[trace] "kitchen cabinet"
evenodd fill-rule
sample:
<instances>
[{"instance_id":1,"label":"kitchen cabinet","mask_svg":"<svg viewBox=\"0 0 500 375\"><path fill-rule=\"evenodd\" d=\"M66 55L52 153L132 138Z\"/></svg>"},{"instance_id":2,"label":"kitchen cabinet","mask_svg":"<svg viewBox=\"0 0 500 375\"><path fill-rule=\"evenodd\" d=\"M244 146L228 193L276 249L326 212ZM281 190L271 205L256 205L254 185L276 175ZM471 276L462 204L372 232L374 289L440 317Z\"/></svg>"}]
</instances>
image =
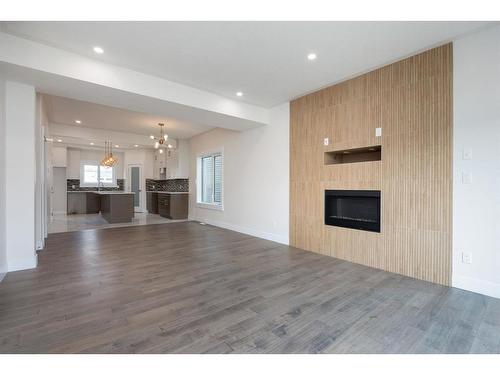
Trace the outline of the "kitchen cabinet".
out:
<instances>
[{"instance_id":1,"label":"kitchen cabinet","mask_svg":"<svg viewBox=\"0 0 500 375\"><path fill-rule=\"evenodd\" d=\"M55 167L67 167L67 151L66 147L54 147L56 146L52 147L52 166Z\"/></svg>"},{"instance_id":2,"label":"kitchen cabinet","mask_svg":"<svg viewBox=\"0 0 500 375\"><path fill-rule=\"evenodd\" d=\"M83 214L87 213L87 192L67 192L67 214Z\"/></svg>"},{"instance_id":3,"label":"kitchen cabinet","mask_svg":"<svg viewBox=\"0 0 500 375\"><path fill-rule=\"evenodd\" d=\"M188 218L188 208L189 202L188 203L189 193L167 192L158 192L158 211L160 216L175 220L186 219Z\"/></svg>"},{"instance_id":4,"label":"kitchen cabinet","mask_svg":"<svg viewBox=\"0 0 500 375\"><path fill-rule=\"evenodd\" d=\"M156 179L187 178L189 174L188 169L189 159L190 158L185 146L184 148L180 150L175 148L169 149L163 149L163 154L158 151L157 149L154 154L154 169L153 178ZM183 159L181 164L181 158Z\"/></svg>"},{"instance_id":5,"label":"kitchen cabinet","mask_svg":"<svg viewBox=\"0 0 500 375\"><path fill-rule=\"evenodd\" d=\"M158 193L156 192L147 192L146 196L147 210L149 213L154 214L158 214Z\"/></svg>"},{"instance_id":6,"label":"kitchen cabinet","mask_svg":"<svg viewBox=\"0 0 500 375\"><path fill-rule=\"evenodd\" d=\"M99 213L101 209L100 204L100 200L99 196L91 192L81 191L67 191L67 214L95 214Z\"/></svg>"}]
</instances>

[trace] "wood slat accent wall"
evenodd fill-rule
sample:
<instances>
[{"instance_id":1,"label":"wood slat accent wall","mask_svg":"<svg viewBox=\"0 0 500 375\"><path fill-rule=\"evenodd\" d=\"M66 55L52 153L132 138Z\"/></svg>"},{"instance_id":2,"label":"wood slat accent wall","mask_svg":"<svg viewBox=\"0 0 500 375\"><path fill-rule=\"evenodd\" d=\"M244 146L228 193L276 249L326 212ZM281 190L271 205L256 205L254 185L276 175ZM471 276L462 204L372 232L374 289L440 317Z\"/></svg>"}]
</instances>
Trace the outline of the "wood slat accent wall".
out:
<instances>
[{"instance_id":1,"label":"wood slat accent wall","mask_svg":"<svg viewBox=\"0 0 500 375\"><path fill-rule=\"evenodd\" d=\"M447 44L297 99L291 103L290 136L290 241L293 246L420 279L447 285L451 283L452 144L452 44ZM325 189L368 189L381 190L381 234L324 225L324 193ZM363 147L382 145L382 161L347 164L324 165L324 152ZM376 127L382 127L382 137L375 137ZM323 146L324 137L330 138L330 146Z\"/></svg>"}]
</instances>

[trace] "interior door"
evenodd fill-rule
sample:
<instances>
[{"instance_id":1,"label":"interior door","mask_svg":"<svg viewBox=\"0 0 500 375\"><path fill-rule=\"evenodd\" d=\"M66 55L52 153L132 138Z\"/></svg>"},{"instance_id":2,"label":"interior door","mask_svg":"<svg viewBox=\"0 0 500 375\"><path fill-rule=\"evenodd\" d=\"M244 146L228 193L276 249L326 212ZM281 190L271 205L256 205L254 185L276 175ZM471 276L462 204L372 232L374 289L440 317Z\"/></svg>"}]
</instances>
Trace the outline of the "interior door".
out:
<instances>
[{"instance_id":1,"label":"interior door","mask_svg":"<svg viewBox=\"0 0 500 375\"><path fill-rule=\"evenodd\" d=\"M142 193L141 184L141 166L137 165L131 165L129 169L130 183L130 191L134 193L134 212L142 212L141 197L141 191Z\"/></svg>"}]
</instances>

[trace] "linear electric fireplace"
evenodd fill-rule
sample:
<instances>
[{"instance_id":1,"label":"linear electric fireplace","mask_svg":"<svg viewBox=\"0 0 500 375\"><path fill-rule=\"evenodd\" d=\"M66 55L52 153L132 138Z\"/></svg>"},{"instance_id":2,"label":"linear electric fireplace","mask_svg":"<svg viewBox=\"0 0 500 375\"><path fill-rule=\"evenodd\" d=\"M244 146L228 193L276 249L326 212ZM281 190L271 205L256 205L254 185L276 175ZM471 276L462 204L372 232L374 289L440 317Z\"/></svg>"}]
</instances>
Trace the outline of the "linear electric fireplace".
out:
<instances>
[{"instance_id":1,"label":"linear electric fireplace","mask_svg":"<svg viewBox=\"0 0 500 375\"><path fill-rule=\"evenodd\" d=\"M335 226L357 229L376 232L380 232L380 191L366 190L325 190L325 224Z\"/></svg>"}]
</instances>

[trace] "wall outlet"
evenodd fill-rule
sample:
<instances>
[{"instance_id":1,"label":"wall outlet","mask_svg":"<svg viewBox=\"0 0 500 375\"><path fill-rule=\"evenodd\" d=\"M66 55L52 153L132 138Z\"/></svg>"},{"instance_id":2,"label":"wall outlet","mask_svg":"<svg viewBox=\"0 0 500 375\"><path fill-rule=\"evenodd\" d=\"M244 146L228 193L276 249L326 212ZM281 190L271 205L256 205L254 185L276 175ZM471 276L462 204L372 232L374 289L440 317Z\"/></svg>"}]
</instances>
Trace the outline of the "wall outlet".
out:
<instances>
[{"instance_id":1,"label":"wall outlet","mask_svg":"<svg viewBox=\"0 0 500 375\"><path fill-rule=\"evenodd\" d=\"M462 263L468 264L472 264L472 253L462 252Z\"/></svg>"},{"instance_id":2,"label":"wall outlet","mask_svg":"<svg viewBox=\"0 0 500 375\"><path fill-rule=\"evenodd\" d=\"M375 129L375 136L377 137L381 137L382 135L382 129L383 128L379 127Z\"/></svg>"},{"instance_id":3,"label":"wall outlet","mask_svg":"<svg viewBox=\"0 0 500 375\"><path fill-rule=\"evenodd\" d=\"M462 159L465 160L471 160L472 158L472 149L463 149L462 154Z\"/></svg>"},{"instance_id":4,"label":"wall outlet","mask_svg":"<svg viewBox=\"0 0 500 375\"><path fill-rule=\"evenodd\" d=\"M465 184L471 184L472 182L472 177L471 173L467 172L463 172L462 175L462 183Z\"/></svg>"},{"instance_id":5,"label":"wall outlet","mask_svg":"<svg viewBox=\"0 0 500 375\"><path fill-rule=\"evenodd\" d=\"M329 145L329 138L324 138L324 145L327 146Z\"/></svg>"}]
</instances>

